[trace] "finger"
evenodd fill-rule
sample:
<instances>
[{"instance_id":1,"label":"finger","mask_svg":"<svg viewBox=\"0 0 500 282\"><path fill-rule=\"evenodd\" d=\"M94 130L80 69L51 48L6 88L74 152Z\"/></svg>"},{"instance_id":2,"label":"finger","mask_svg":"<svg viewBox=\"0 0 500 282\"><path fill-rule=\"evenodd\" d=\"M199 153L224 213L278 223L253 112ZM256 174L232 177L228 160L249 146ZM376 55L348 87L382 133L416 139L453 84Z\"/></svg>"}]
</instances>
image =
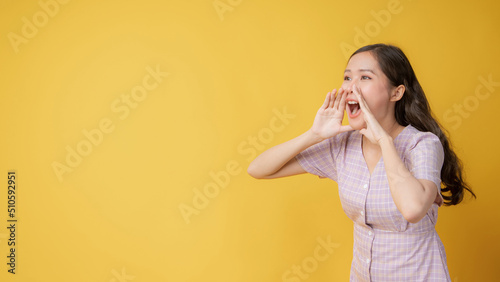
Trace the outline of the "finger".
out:
<instances>
[{"instance_id":1,"label":"finger","mask_svg":"<svg viewBox=\"0 0 500 282\"><path fill-rule=\"evenodd\" d=\"M370 112L371 113L367 104L364 98L361 94L361 89L359 89L357 85L354 85L353 90L354 93L358 99L358 102L362 111L366 112Z\"/></svg>"},{"instance_id":2,"label":"finger","mask_svg":"<svg viewBox=\"0 0 500 282\"><path fill-rule=\"evenodd\" d=\"M344 91L344 89L340 89L342 90L342 94L339 104L339 109L341 112L345 112L344 111L346 107L346 103L347 91Z\"/></svg>"},{"instance_id":3,"label":"finger","mask_svg":"<svg viewBox=\"0 0 500 282\"><path fill-rule=\"evenodd\" d=\"M361 90L357 85L353 85L353 92L356 96L358 98L358 102L360 106L360 110L364 113L363 118L367 124L367 127L371 122L372 118L372 114L368 107L364 98L361 94Z\"/></svg>"},{"instance_id":4,"label":"finger","mask_svg":"<svg viewBox=\"0 0 500 282\"><path fill-rule=\"evenodd\" d=\"M340 133L354 130L354 128L350 125L342 125L340 128Z\"/></svg>"},{"instance_id":5,"label":"finger","mask_svg":"<svg viewBox=\"0 0 500 282\"><path fill-rule=\"evenodd\" d=\"M352 90L352 91L358 99L358 103L360 104L364 104L362 103L365 102L364 98L361 94L361 92L359 88L358 89L357 85L353 85Z\"/></svg>"},{"instance_id":6,"label":"finger","mask_svg":"<svg viewBox=\"0 0 500 282\"><path fill-rule=\"evenodd\" d=\"M339 105L340 101L340 99L343 93L343 89L341 88L340 88L336 95L333 107L335 109L337 109Z\"/></svg>"},{"instance_id":7,"label":"finger","mask_svg":"<svg viewBox=\"0 0 500 282\"><path fill-rule=\"evenodd\" d=\"M335 100L336 97L335 96L336 91L337 93L336 89L333 89L330 95L330 99L328 107L331 108L333 107Z\"/></svg>"},{"instance_id":8,"label":"finger","mask_svg":"<svg viewBox=\"0 0 500 282\"><path fill-rule=\"evenodd\" d=\"M328 106L330 99L330 94L331 96L330 92L328 92L325 98L323 105L322 104L321 109L326 109Z\"/></svg>"}]
</instances>

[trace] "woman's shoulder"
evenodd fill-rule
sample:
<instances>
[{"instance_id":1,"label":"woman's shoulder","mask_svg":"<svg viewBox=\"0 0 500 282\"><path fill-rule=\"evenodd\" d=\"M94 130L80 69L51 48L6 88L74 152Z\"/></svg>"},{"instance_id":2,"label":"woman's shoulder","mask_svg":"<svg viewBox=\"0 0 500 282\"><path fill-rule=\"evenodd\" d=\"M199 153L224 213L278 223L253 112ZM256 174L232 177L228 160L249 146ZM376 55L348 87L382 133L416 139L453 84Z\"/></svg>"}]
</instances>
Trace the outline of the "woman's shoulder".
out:
<instances>
[{"instance_id":1,"label":"woman's shoulder","mask_svg":"<svg viewBox=\"0 0 500 282\"><path fill-rule=\"evenodd\" d=\"M420 141L439 141L439 137L433 133L428 131L421 131L411 125L407 125L397 138L402 139L399 141L403 141L406 143L416 144Z\"/></svg>"},{"instance_id":2,"label":"woman's shoulder","mask_svg":"<svg viewBox=\"0 0 500 282\"><path fill-rule=\"evenodd\" d=\"M403 151L410 151L417 147L442 147L439 137L433 133L428 131L421 131L409 124L400 134L397 138L396 147Z\"/></svg>"}]
</instances>

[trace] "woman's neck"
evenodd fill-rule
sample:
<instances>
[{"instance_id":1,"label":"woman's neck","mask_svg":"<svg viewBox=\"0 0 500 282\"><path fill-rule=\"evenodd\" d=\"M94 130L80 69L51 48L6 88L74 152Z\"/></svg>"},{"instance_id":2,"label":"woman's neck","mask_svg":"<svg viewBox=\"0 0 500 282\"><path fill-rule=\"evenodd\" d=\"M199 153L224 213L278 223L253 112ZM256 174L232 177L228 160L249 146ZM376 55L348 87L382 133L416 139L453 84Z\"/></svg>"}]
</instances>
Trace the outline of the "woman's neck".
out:
<instances>
[{"instance_id":1,"label":"woman's neck","mask_svg":"<svg viewBox=\"0 0 500 282\"><path fill-rule=\"evenodd\" d=\"M382 126L386 132L390 135L393 140L394 140L405 127L401 125L395 120L389 124L391 125L386 127Z\"/></svg>"}]
</instances>

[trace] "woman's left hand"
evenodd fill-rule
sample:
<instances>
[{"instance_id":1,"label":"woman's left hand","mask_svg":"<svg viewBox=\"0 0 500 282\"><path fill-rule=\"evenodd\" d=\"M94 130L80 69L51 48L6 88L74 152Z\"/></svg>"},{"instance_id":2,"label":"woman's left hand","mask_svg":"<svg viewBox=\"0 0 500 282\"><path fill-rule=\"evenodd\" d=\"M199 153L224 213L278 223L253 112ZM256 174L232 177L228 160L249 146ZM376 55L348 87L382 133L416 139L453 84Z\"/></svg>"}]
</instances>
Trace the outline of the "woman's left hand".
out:
<instances>
[{"instance_id":1,"label":"woman's left hand","mask_svg":"<svg viewBox=\"0 0 500 282\"><path fill-rule=\"evenodd\" d=\"M361 94L361 89L358 88L357 85L353 85L353 92L357 98L361 110L366 124L366 128L360 129L360 133L370 140L373 144L378 144L383 138L388 136L387 132L383 129L370 110L366 102Z\"/></svg>"}]
</instances>

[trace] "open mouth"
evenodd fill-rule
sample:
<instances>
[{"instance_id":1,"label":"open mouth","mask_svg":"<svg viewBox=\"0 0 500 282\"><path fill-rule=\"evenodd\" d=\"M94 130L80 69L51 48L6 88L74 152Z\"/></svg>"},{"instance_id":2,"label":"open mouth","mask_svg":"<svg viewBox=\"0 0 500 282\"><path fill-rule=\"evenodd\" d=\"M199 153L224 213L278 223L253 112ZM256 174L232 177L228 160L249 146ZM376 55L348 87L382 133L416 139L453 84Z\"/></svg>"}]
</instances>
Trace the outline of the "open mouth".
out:
<instances>
[{"instance_id":1,"label":"open mouth","mask_svg":"<svg viewBox=\"0 0 500 282\"><path fill-rule=\"evenodd\" d=\"M361 112L360 107L358 102L351 100L350 99L347 103L348 113L351 118L357 117Z\"/></svg>"}]
</instances>

